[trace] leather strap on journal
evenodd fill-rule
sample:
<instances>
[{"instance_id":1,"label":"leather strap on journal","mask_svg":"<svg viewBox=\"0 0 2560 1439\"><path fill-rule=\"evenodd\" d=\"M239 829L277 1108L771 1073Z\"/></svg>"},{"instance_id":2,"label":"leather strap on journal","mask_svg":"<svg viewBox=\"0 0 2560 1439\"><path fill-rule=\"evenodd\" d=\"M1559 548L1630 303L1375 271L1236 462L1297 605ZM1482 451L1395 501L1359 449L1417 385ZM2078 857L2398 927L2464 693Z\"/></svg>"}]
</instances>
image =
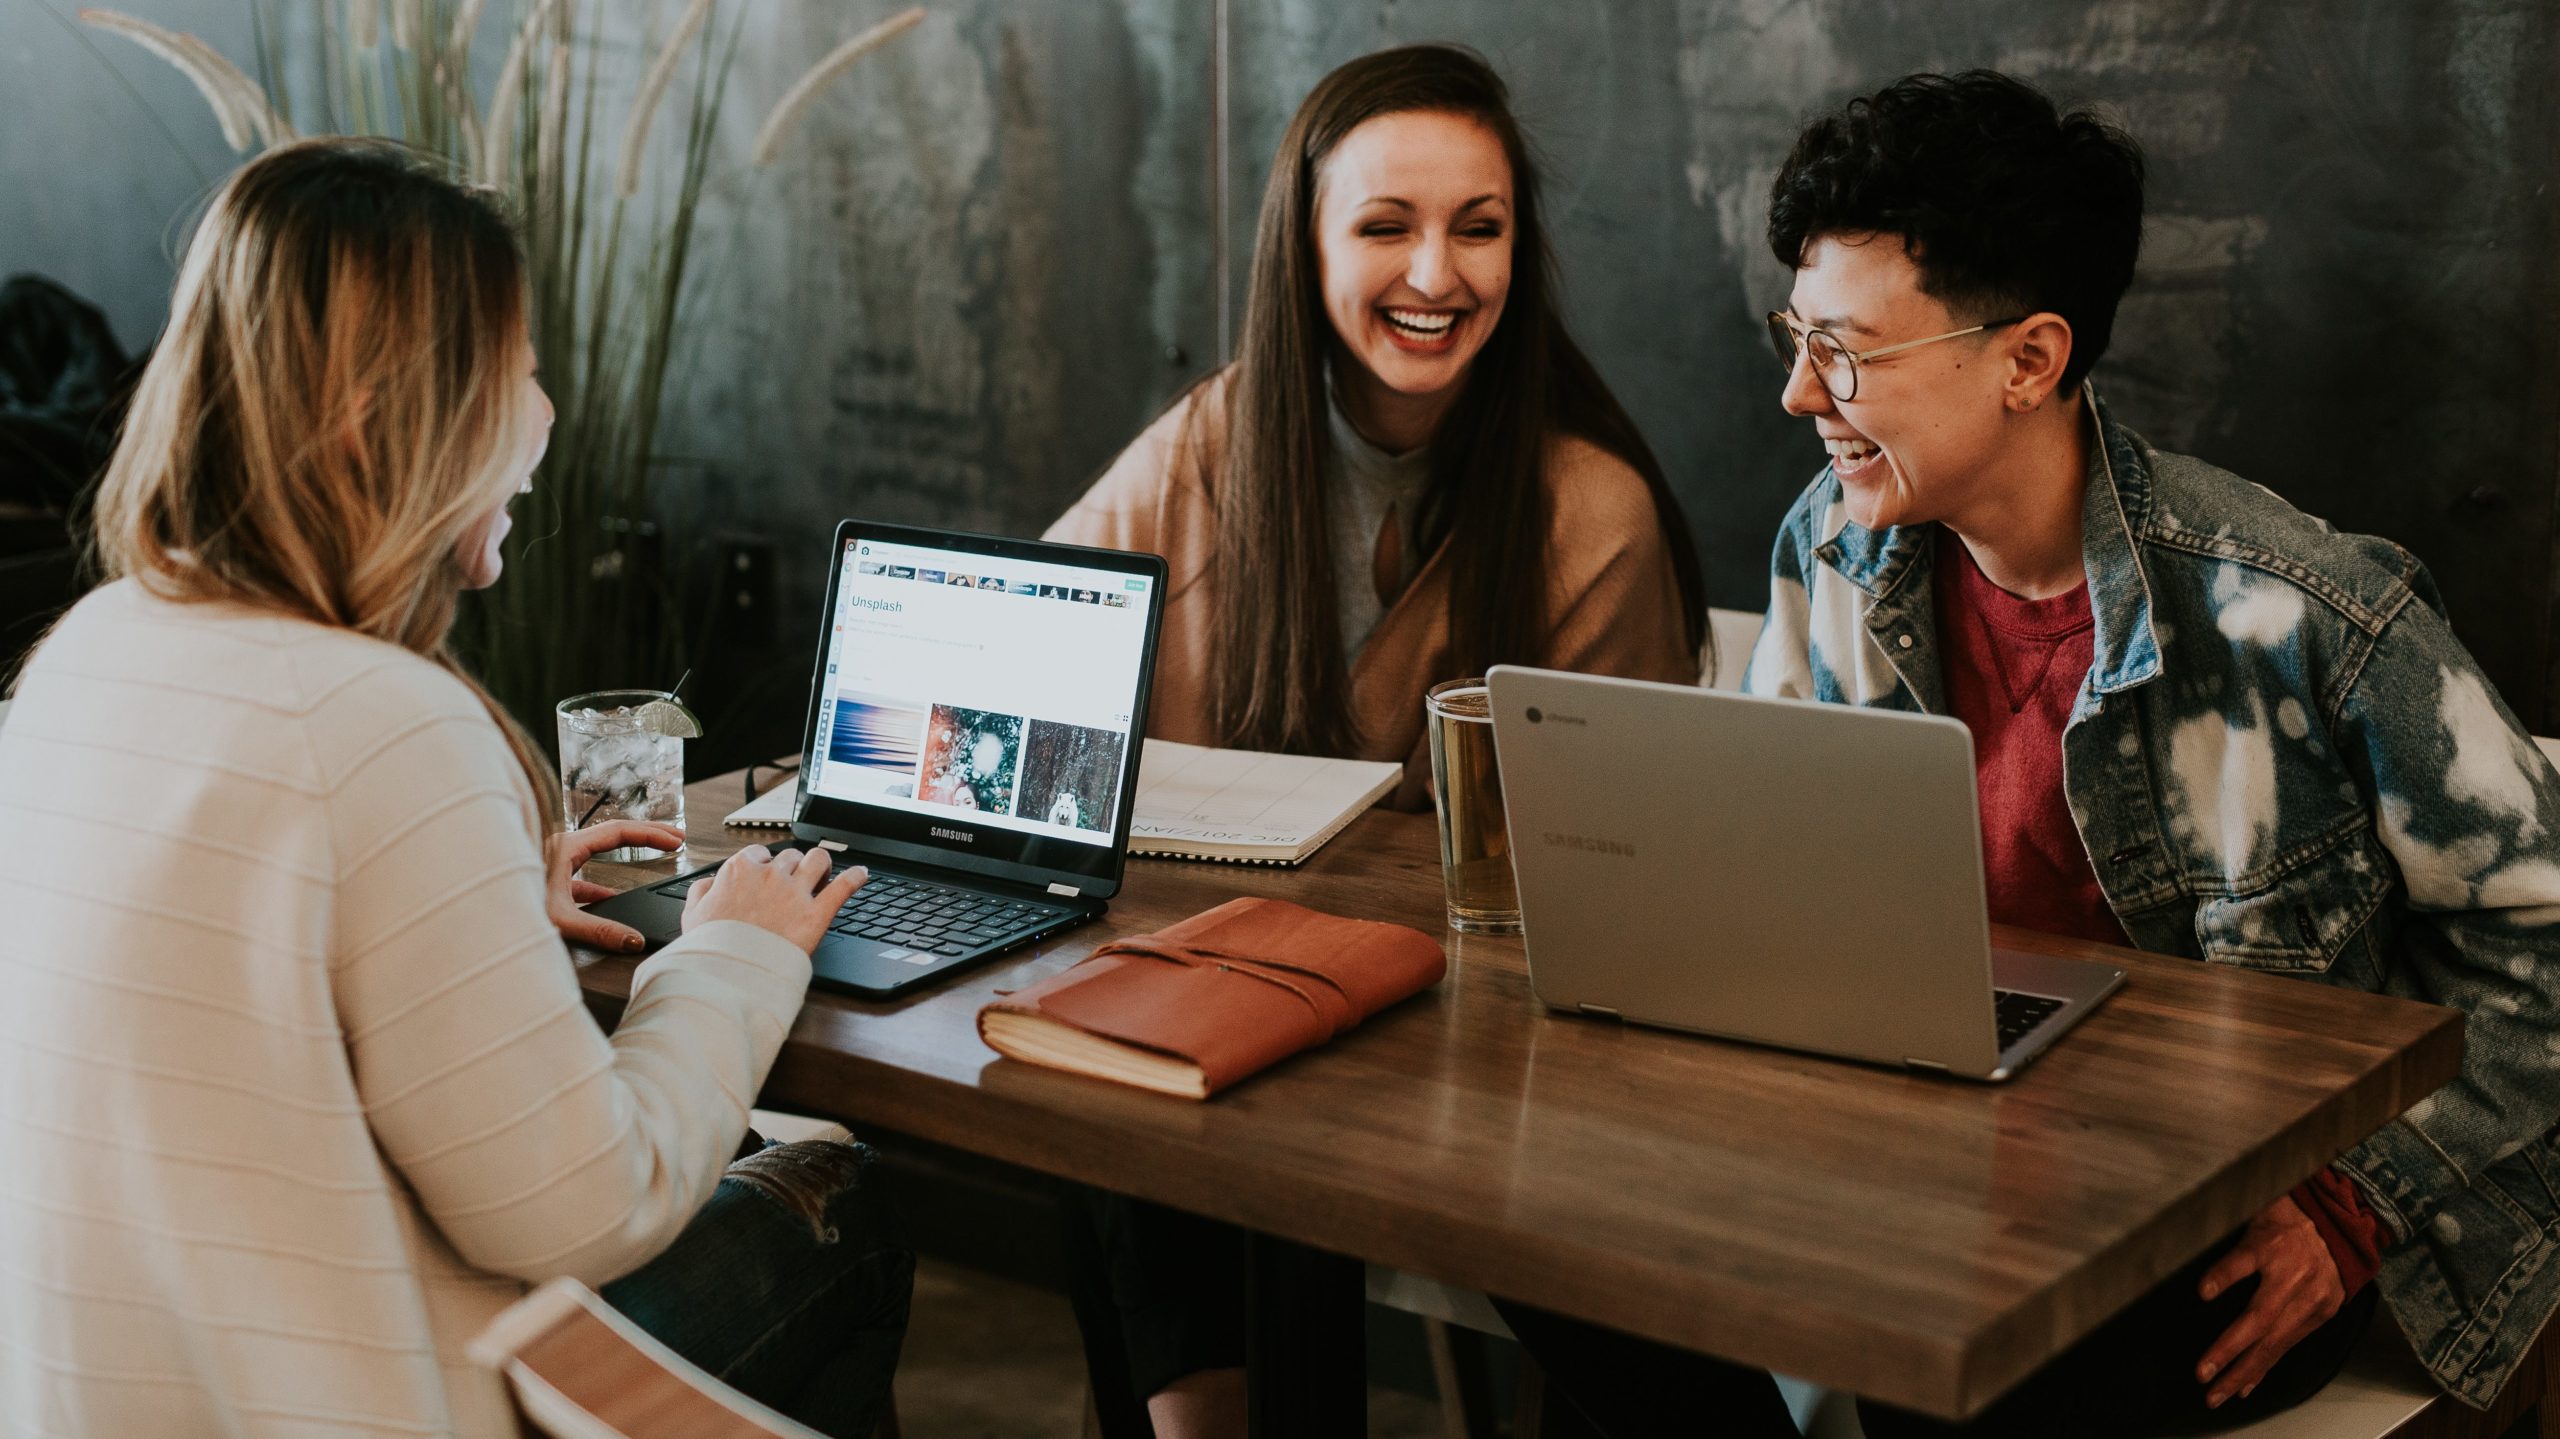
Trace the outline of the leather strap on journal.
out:
<instances>
[{"instance_id":1,"label":"leather strap on journal","mask_svg":"<svg viewBox=\"0 0 2560 1439\"><path fill-rule=\"evenodd\" d=\"M1235 899L1157 932L1110 942L1067 971L988 1004L978 1018L983 1036L990 1013L1037 1015L1109 1041L1196 1064L1211 1094L1301 1050L1324 1044L1377 1012L1440 981L1447 963L1438 941L1406 926L1338 917L1276 899Z\"/></svg>"}]
</instances>

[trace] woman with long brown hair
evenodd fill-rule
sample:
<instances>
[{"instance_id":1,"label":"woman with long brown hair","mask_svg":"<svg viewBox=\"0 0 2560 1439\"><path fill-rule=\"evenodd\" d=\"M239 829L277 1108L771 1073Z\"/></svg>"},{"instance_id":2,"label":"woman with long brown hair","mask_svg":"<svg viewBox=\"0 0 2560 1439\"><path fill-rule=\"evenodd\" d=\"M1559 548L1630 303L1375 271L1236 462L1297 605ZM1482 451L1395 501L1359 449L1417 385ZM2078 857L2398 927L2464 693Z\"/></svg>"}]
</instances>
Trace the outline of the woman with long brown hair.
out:
<instances>
[{"instance_id":1,"label":"woman with long brown hair","mask_svg":"<svg viewBox=\"0 0 2560 1439\"><path fill-rule=\"evenodd\" d=\"M0 1432L65 1436L350 1433L514 1435L516 1422L497 1378L465 1361L467 1341L534 1280L578 1276L683 1355L814 1426L858 1439L882 1407L904 1326L912 1258L859 1178L864 1152L824 1141L730 1158L811 973L807 953L863 874L751 848L690 894L683 938L639 968L625 1018L609 1040L586 1013L563 938L637 951L639 935L580 913L579 865L609 846L682 844L666 826L612 823L561 835L551 770L445 646L460 592L496 581L508 508L544 451L552 411L534 374L523 261L499 209L386 141L305 141L256 159L218 191L183 260L168 329L142 377L95 511L104 585L76 605L28 661L0 747L0 1256Z\"/></svg>"},{"instance_id":2,"label":"woman with long brown hair","mask_svg":"<svg viewBox=\"0 0 2560 1439\"><path fill-rule=\"evenodd\" d=\"M1698 678L1704 627L1701 577L1692 538L1652 451L1562 323L1533 159L1498 76L1473 53L1423 44L1384 51L1345 64L1316 85L1284 134L1264 195L1237 359L1178 399L1049 531L1048 538L1164 554L1172 567L1148 733L1182 741L1406 762L1401 804L1427 805L1421 697L1429 685L1505 661L1684 683Z\"/></svg>"},{"instance_id":3,"label":"woman with long brown hair","mask_svg":"<svg viewBox=\"0 0 2560 1439\"><path fill-rule=\"evenodd\" d=\"M1376 53L1339 67L1315 87L1285 131L1265 190L1238 358L1177 400L1049 532L1049 538L1164 554L1171 569L1148 733L1181 741L1403 762L1398 804L1429 805L1422 699L1430 685L1507 661L1687 684L1701 673L1703 590L1692 539L1653 453L1561 321L1536 172L1501 79L1475 54L1423 44ZM1229 1227L1156 1206L1086 1192L1065 1212L1072 1290L1106 1434L1221 1435L1243 1432L1242 1234Z\"/></svg>"}]
</instances>

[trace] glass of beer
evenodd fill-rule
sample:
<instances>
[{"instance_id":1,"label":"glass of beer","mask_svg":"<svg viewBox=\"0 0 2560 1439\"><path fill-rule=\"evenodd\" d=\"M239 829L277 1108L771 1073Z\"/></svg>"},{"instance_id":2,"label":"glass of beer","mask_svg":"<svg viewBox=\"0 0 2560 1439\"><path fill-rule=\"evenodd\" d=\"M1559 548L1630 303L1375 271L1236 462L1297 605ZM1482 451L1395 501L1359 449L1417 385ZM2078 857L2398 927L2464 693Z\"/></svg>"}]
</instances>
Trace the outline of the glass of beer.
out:
<instances>
[{"instance_id":1,"label":"glass of beer","mask_svg":"<svg viewBox=\"0 0 2560 1439\"><path fill-rule=\"evenodd\" d=\"M1448 925L1461 933L1516 934L1522 927L1494 741L1488 691L1484 680L1477 678L1443 682L1427 692L1425 703L1444 877Z\"/></svg>"}]
</instances>

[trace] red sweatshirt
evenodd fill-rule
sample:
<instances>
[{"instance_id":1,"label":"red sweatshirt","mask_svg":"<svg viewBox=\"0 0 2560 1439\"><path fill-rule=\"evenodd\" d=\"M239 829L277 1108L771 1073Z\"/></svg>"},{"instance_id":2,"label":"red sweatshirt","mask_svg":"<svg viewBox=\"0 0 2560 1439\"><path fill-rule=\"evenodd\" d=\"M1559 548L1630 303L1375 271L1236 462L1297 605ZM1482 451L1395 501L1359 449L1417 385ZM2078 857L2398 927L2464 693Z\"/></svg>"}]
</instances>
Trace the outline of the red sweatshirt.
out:
<instances>
[{"instance_id":1,"label":"red sweatshirt","mask_svg":"<svg viewBox=\"0 0 2560 1439\"><path fill-rule=\"evenodd\" d=\"M2104 895L2068 808L2063 781L2062 734L2093 657L2094 621L2086 585L2044 600L2023 600L1991 583L1953 531L1940 529L1934 597L1943 683L1949 711L1973 733L1989 915L1993 922L2118 945L2130 943ZM2326 1242L2349 1296L2371 1281L2378 1267L2381 1228L2347 1179L2326 1169L2290 1194Z\"/></svg>"}]
</instances>

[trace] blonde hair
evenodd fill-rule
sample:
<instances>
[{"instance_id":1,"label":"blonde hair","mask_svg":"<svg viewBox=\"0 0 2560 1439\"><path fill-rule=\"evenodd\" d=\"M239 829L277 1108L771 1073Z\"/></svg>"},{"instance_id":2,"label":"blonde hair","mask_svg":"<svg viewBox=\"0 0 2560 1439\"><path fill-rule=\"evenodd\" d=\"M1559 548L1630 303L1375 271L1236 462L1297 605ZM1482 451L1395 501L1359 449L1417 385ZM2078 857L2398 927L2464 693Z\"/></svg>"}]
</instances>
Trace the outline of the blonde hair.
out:
<instances>
[{"instance_id":1,"label":"blonde hair","mask_svg":"<svg viewBox=\"0 0 2560 1439\"><path fill-rule=\"evenodd\" d=\"M183 259L167 328L140 381L97 501L95 540L103 570L175 601L240 603L366 634L429 658L471 687L507 739L546 827L558 810L552 772L526 734L452 656L447 642L465 579L458 544L522 479L511 470L533 422L518 379L527 322L524 263L507 218L491 197L450 181L434 158L384 140L318 139L279 147L241 169L216 194Z\"/></svg>"}]
</instances>

